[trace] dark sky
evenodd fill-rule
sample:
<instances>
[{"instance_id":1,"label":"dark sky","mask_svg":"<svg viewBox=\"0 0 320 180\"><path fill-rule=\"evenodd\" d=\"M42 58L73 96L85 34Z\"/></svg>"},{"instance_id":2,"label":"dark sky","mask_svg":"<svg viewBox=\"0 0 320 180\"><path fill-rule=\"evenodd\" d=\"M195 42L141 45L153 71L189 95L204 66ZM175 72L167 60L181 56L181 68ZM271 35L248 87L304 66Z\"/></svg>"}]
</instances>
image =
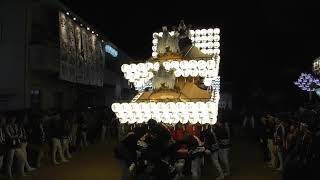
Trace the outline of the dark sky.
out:
<instances>
[{"instance_id":1,"label":"dark sky","mask_svg":"<svg viewBox=\"0 0 320 180\"><path fill-rule=\"evenodd\" d=\"M70 0L64 0L65 4L73 11L88 22L100 29L108 36L111 41L134 58L148 58L151 54L152 32L160 30L162 26L166 25L170 27L178 24L181 19L195 28L200 27L218 26L221 30L221 70L222 80L232 81L239 90L258 86L270 91L279 88L283 90L289 89L298 91L293 85L293 80L297 79L300 73L304 71L310 71L313 59L320 55L320 26L318 6L308 3L303 4L293 1L260 1L252 2L214 1L152 1L148 3L141 1L110 1L92 0L88 1Z\"/></svg>"}]
</instances>

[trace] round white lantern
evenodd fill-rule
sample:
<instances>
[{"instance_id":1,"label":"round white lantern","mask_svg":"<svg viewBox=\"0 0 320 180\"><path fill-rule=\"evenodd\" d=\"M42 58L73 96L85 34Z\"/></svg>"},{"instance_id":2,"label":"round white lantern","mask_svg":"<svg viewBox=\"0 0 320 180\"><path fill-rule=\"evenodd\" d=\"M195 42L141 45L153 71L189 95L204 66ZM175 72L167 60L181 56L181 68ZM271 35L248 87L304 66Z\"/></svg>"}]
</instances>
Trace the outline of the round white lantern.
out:
<instances>
[{"instance_id":1,"label":"round white lantern","mask_svg":"<svg viewBox=\"0 0 320 180\"><path fill-rule=\"evenodd\" d=\"M201 60L199 61L198 62L198 68L200 71L206 69L206 65L207 65L206 61L202 60Z\"/></svg>"},{"instance_id":2,"label":"round white lantern","mask_svg":"<svg viewBox=\"0 0 320 180\"><path fill-rule=\"evenodd\" d=\"M218 41L220 41L220 36L218 35L214 35L213 38L213 40L217 42Z\"/></svg>"},{"instance_id":3,"label":"round white lantern","mask_svg":"<svg viewBox=\"0 0 320 180\"><path fill-rule=\"evenodd\" d=\"M182 71L179 69L178 69L175 71L174 72L175 77L179 77L182 76Z\"/></svg>"},{"instance_id":4,"label":"round white lantern","mask_svg":"<svg viewBox=\"0 0 320 180\"><path fill-rule=\"evenodd\" d=\"M219 28L215 28L214 27L213 32L215 35L220 34L220 29Z\"/></svg>"},{"instance_id":5,"label":"round white lantern","mask_svg":"<svg viewBox=\"0 0 320 180\"><path fill-rule=\"evenodd\" d=\"M207 34L207 30L206 29L202 29L201 32L202 35L206 35Z\"/></svg>"},{"instance_id":6,"label":"round white lantern","mask_svg":"<svg viewBox=\"0 0 320 180\"><path fill-rule=\"evenodd\" d=\"M154 52L157 51L157 46L152 46L152 49Z\"/></svg>"},{"instance_id":7,"label":"round white lantern","mask_svg":"<svg viewBox=\"0 0 320 180\"><path fill-rule=\"evenodd\" d=\"M201 70L199 70L199 76L202 77L206 77L207 75L207 70L205 69Z\"/></svg>"},{"instance_id":8,"label":"round white lantern","mask_svg":"<svg viewBox=\"0 0 320 180\"><path fill-rule=\"evenodd\" d=\"M158 71L160 67L160 66L159 62L157 62L153 64L153 69L154 71Z\"/></svg>"},{"instance_id":9,"label":"round white lantern","mask_svg":"<svg viewBox=\"0 0 320 180\"><path fill-rule=\"evenodd\" d=\"M113 103L111 107L112 111L115 112L119 112L119 111L121 108L121 104L119 103Z\"/></svg>"},{"instance_id":10,"label":"round white lantern","mask_svg":"<svg viewBox=\"0 0 320 180\"><path fill-rule=\"evenodd\" d=\"M122 124L124 124L128 122L128 119L124 118L119 118L119 122Z\"/></svg>"},{"instance_id":11,"label":"round white lantern","mask_svg":"<svg viewBox=\"0 0 320 180\"><path fill-rule=\"evenodd\" d=\"M217 72L215 69L211 69L207 71L207 76L210 78L215 78L217 75L216 71Z\"/></svg>"},{"instance_id":12,"label":"round white lantern","mask_svg":"<svg viewBox=\"0 0 320 180\"><path fill-rule=\"evenodd\" d=\"M121 67L121 71L124 72L128 72L128 71L130 68L131 67L127 64L123 64Z\"/></svg>"},{"instance_id":13,"label":"round white lantern","mask_svg":"<svg viewBox=\"0 0 320 180\"><path fill-rule=\"evenodd\" d=\"M147 67L148 70L153 69L153 63L148 62L146 63Z\"/></svg>"},{"instance_id":14,"label":"round white lantern","mask_svg":"<svg viewBox=\"0 0 320 180\"><path fill-rule=\"evenodd\" d=\"M204 85L207 86L211 86L212 85L212 81L208 78L205 78L204 81Z\"/></svg>"},{"instance_id":15,"label":"round white lantern","mask_svg":"<svg viewBox=\"0 0 320 180\"><path fill-rule=\"evenodd\" d=\"M198 68L197 67L198 64L196 60L190 60L189 63L189 68L192 69Z\"/></svg>"},{"instance_id":16,"label":"round white lantern","mask_svg":"<svg viewBox=\"0 0 320 180\"><path fill-rule=\"evenodd\" d=\"M157 37L156 39L155 37L152 42L154 44L152 45L157 45L158 41Z\"/></svg>"},{"instance_id":17,"label":"round white lantern","mask_svg":"<svg viewBox=\"0 0 320 180\"><path fill-rule=\"evenodd\" d=\"M215 68L215 61L213 60L208 60L207 63L207 67L206 65L207 69L211 69Z\"/></svg>"},{"instance_id":18,"label":"round white lantern","mask_svg":"<svg viewBox=\"0 0 320 180\"><path fill-rule=\"evenodd\" d=\"M193 36L194 36L195 32L194 30L189 30L190 35Z\"/></svg>"},{"instance_id":19,"label":"round white lantern","mask_svg":"<svg viewBox=\"0 0 320 180\"><path fill-rule=\"evenodd\" d=\"M207 53L209 54L213 54L214 53L213 49L207 49Z\"/></svg>"},{"instance_id":20,"label":"round white lantern","mask_svg":"<svg viewBox=\"0 0 320 180\"><path fill-rule=\"evenodd\" d=\"M131 124L137 123L136 122L136 118L130 118L129 120L128 118L128 123Z\"/></svg>"},{"instance_id":21,"label":"round white lantern","mask_svg":"<svg viewBox=\"0 0 320 180\"><path fill-rule=\"evenodd\" d=\"M152 79L154 76L155 75L151 72L148 72L147 80L148 79Z\"/></svg>"},{"instance_id":22,"label":"round white lantern","mask_svg":"<svg viewBox=\"0 0 320 180\"><path fill-rule=\"evenodd\" d=\"M193 77L197 77L199 74L199 70L198 69L195 69L191 70L191 76Z\"/></svg>"},{"instance_id":23,"label":"round white lantern","mask_svg":"<svg viewBox=\"0 0 320 180\"><path fill-rule=\"evenodd\" d=\"M156 58L158 54L157 52L152 52L152 57Z\"/></svg>"},{"instance_id":24,"label":"round white lantern","mask_svg":"<svg viewBox=\"0 0 320 180\"><path fill-rule=\"evenodd\" d=\"M135 64L130 64L130 71L132 72L136 72L137 70L137 65Z\"/></svg>"},{"instance_id":25,"label":"round white lantern","mask_svg":"<svg viewBox=\"0 0 320 180\"><path fill-rule=\"evenodd\" d=\"M187 69L189 64L188 65L188 61L184 60L180 62L180 68L184 70L185 69Z\"/></svg>"},{"instance_id":26,"label":"round white lantern","mask_svg":"<svg viewBox=\"0 0 320 180\"><path fill-rule=\"evenodd\" d=\"M214 46L214 42L208 42L207 45L208 48L213 48ZM219 43L219 42L218 41L218 43Z\"/></svg>"},{"instance_id":27,"label":"round white lantern","mask_svg":"<svg viewBox=\"0 0 320 180\"><path fill-rule=\"evenodd\" d=\"M172 64L170 66L175 69L179 69L179 65L180 65L178 61L171 61L170 63Z\"/></svg>"},{"instance_id":28,"label":"round white lantern","mask_svg":"<svg viewBox=\"0 0 320 180\"><path fill-rule=\"evenodd\" d=\"M207 107L205 103L203 102L197 102L196 105L198 110L202 110L200 111L206 110L206 106Z\"/></svg>"},{"instance_id":29,"label":"round white lantern","mask_svg":"<svg viewBox=\"0 0 320 180\"><path fill-rule=\"evenodd\" d=\"M183 102L178 102L176 106L179 112L180 111L181 112L185 111L185 103Z\"/></svg>"},{"instance_id":30,"label":"round white lantern","mask_svg":"<svg viewBox=\"0 0 320 180\"><path fill-rule=\"evenodd\" d=\"M198 36L202 35L201 34L201 30L197 29L195 31L195 35Z\"/></svg>"},{"instance_id":31,"label":"round white lantern","mask_svg":"<svg viewBox=\"0 0 320 180\"><path fill-rule=\"evenodd\" d=\"M168 104L167 102L168 111L172 112L176 111L176 107L177 108L175 103L173 102L169 102Z\"/></svg>"},{"instance_id":32,"label":"round white lantern","mask_svg":"<svg viewBox=\"0 0 320 180\"><path fill-rule=\"evenodd\" d=\"M166 71L169 71L171 68L171 63L167 61L162 63L164 64L163 65Z\"/></svg>"},{"instance_id":33,"label":"round white lantern","mask_svg":"<svg viewBox=\"0 0 320 180\"><path fill-rule=\"evenodd\" d=\"M213 35L209 35L208 37L208 41L214 41L214 36Z\"/></svg>"},{"instance_id":34,"label":"round white lantern","mask_svg":"<svg viewBox=\"0 0 320 180\"><path fill-rule=\"evenodd\" d=\"M213 42L213 47L216 49L220 47L220 42Z\"/></svg>"},{"instance_id":35,"label":"round white lantern","mask_svg":"<svg viewBox=\"0 0 320 180\"><path fill-rule=\"evenodd\" d=\"M158 34L159 33L153 33L153 38L157 38Z\"/></svg>"},{"instance_id":36,"label":"round white lantern","mask_svg":"<svg viewBox=\"0 0 320 180\"><path fill-rule=\"evenodd\" d=\"M190 118L189 121L191 124L197 124L198 123L198 119Z\"/></svg>"},{"instance_id":37,"label":"round white lantern","mask_svg":"<svg viewBox=\"0 0 320 180\"><path fill-rule=\"evenodd\" d=\"M181 116L180 122L183 124L189 123L188 122L190 118L188 114L183 114L183 116Z\"/></svg>"},{"instance_id":38,"label":"round white lantern","mask_svg":"<svg viewBox=\"0 0 320 180\"><path fill-rule=\"evenodd\" d=\"M219 56L220 52L220 49L213 49L213 53L216 54L218 54Z\"/></svg>"},{"instance_id":39,"label":"round white lantern","mask_svg":"<svg viewBox=\"0 0 320 180\"><path fill-rule=\"evenodd\" d=\"M182 74L183 77L188 77L190 75L191 71L192 70L187 69L183 71Z\"/></svg>"}]
</instances>

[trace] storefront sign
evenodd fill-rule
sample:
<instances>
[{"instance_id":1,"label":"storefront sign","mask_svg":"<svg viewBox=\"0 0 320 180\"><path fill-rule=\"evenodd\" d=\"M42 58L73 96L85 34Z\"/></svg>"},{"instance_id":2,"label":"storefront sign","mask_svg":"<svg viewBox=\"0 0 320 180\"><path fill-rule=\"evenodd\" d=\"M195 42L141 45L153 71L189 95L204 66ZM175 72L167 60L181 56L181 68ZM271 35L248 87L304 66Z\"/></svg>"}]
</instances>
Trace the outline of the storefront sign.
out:
<instances>
[{"instance_id":1,"label":"storefront sign","mask_svg":"<svg viewBox=\"0 0 320 180\"><path fill-rule=\"evenodd\" d=\"M118 51L109 45L107 43L105 46L105 52L109 54L114 57L117 57L118 55Z\"/></svg>"}]
</instances>

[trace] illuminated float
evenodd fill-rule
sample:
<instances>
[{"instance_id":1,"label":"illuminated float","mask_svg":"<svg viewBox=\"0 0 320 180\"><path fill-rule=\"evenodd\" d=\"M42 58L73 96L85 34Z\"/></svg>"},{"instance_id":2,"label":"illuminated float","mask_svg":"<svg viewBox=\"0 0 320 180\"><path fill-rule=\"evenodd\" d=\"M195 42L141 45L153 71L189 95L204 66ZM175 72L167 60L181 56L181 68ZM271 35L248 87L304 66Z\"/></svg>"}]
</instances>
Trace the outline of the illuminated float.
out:
<instances>
[{"instance_id":1,"label":"illuminated float","mask_svg":"<svg viewBox=\"0 0 320 180\"><path fill-rule=\"evenodd\" d=\"M220 83L219 71L220 55L220 28L198 29L192 29L181 21L178 27L173 27L172 31L168 31L167 27L163 27L161 32L153 33L152 57L144 63L128 64L123 64L121 68L125 78L134 86L138 93L130 102L117 102L112 104L112 109L121 123L135 124L136 123L144 123L151 119L167 124L175 124L179 122L183 124L189 123L194 124L215 124L217 120L218 110Z\"/></svg>"}]
</instances>

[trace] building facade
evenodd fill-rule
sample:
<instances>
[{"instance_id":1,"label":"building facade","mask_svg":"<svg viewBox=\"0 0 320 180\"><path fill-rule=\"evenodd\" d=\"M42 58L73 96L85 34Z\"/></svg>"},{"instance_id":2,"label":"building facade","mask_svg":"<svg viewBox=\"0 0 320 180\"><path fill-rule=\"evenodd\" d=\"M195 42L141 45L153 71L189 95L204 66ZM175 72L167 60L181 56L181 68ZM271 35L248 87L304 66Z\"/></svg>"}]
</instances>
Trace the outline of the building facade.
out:
<instances>
[{"instance_id":1,"label":"building facade","mask_svg":"<svg viewBox=\"0 0 320 180\"><path fill-rule=\"evenodd\" d=\"M130 96L131 92L130 88L124 80L119 70L122 64L130 62L130 57L120 49L109 41L103 34L99 33L99 38L104 55L103 59L104 63L103 76L103 85L96 86L62 80L60 77L61 49L59 34L59 13L64 13L74 19L79 24L93 28L57 0L41 0L37 1L27 0L22 1L18 0L2 0L0 4L0 106L0 110L34 109L39 110L47 110L53 108L63 110L67 110L75 108L84 108L92 106L109 106L114 100L126 98Z\"/></svg>"}]
</instances>

